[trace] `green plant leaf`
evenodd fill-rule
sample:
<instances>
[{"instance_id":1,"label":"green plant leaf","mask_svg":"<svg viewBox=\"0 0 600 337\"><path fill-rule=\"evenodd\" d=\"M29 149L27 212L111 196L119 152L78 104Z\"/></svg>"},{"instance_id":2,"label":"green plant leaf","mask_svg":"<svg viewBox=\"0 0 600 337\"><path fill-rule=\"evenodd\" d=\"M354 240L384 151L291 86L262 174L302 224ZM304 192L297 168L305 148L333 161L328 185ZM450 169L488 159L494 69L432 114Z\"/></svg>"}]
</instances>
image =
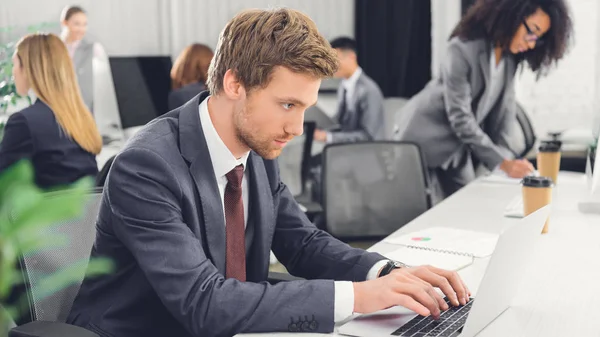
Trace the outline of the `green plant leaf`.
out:
<instances>
[{"instance_id":1,"label":"green plant leaf","mask_svg":"<svg viewBox=\"0 0 600 337\"><path fill-rule=\"evenodd\" d=\"M8 240L2 240L0 254L0 298L5 298L12 286L12 281L16 272L14 267L17 259L18 250L14 241Z\"/></svg>"},{"instance_id":2,"label":"green plant leaf","mask_svg":"<svg viewBox=\"0 0 600 337\"><path fill-rule=\"evenodd\" d=\"M24 236L19 242L19 249L22 254L26 255L49 249L56 248L64 247L68 245L69 241L67 236L63 235L47 233L43 233L35 236Z\"/></svg>"},{"instance_id":3,"label":"green plant leaf","mask_svg":"<svg viewBox=\"0 0 600 337\"><path fill-rule=\"evenodd\" d=\"M30 162L26 160L22 160L14 164L3 172L0 176L0 205L5 204L6 196L11 194L12 190L11 186L23 186L30 185L33 180L34 174L33 168Z\"/></svg>"}]
</instances>

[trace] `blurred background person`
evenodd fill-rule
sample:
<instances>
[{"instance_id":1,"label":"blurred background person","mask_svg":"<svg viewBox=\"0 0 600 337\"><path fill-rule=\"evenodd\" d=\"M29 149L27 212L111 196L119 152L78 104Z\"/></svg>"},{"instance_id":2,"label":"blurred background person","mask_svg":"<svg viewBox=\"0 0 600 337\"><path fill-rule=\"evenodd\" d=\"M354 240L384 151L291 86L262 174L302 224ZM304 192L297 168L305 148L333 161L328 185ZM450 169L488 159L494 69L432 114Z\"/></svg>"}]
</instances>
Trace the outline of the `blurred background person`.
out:
<instances>
[{"instance_id":1,"label":"blurred background person","mask_svg":"<svg viewBox=\"0 0 600 337\"><path fill-rule=\"evenodd\" d=\"M210 47L202 44L196 43L186 47L178 57L173 66L170 75L172 82L172 90L169 94L168 101L169 110L172 110L184 104L198 94L206 89L205 81L206 82L209 66L214 54Z\"/></svg>"},{"instance_id":2,"label":"blurred background person","mask_svg":"<svg viewBox=\"0 0 600 337\"><path fill-rule=\"evenodd\" d=\"M338 103L335 118L339 125L339 130L332 131L316 130L314 134L314 140L330 143L344 143L362 141L383 140L385 136L383 95L379 87L362 69L358 63L356 49L356 41L348 37L339 37L331 41L331 46L337 51L339 66L338 70L334 76L342 80L337 93Z\"/></svg>"},{"instance_id":3,"label":"blurred background person","mask_svg":"<svg viewBox=\"0 0 600 337\"><path fill-rule=\"evenodd\" d=\"M516 122L516 106L514 80L518 65L525 61L537 75L543 74L564 56L572 30L572 22L568 8L563 0L478 0L468 11L453 31L447 48L446 59L442 62L441 77L433 80L398 112L395 139L415 142L420 145L429 166L436 199L442 199L452 194L476 178L474 159L490 170L500 169L513 178L523 178L535 169L528 160L516 158L509 145L510 129Z\"/></svg>"},{"instance_id":4,"label":"blurred background person","mask_svg":"<svg viewBox=\"0 0 600 337\"><path fill-rule=\"evenodd\" d=\"M72 58L83 100L93 114L105 144L117 140L122 140L123 136L119 111L108 56L100 43L90 41L86 38L87 26L87 15L83 8L76 6L68 6L63 9L60 19L62 30L61 37L67 47L70 57Z\"/></svg>"},{"instance_id":5,"label":"blurred background person","mask_svg":"<svg viewBox=\"0 0 600 337\"><path fill-rule=\"evenodd\" d=\"M97 170L96 155L101 151L102 141L91 113L82 100L71 60L64 44L56 35L39 33L25 36L17 45L12 60L14 65L13 74L18 94L24 96L31 90L36 99L32 105L11 115L6 124L3 138L0 144L0 171L4 170L20 160L25 159L31 160L35 171L35 183L43 189L56 188L72 183L85 176L96 176Z\"/></svg>"}]
</instances>

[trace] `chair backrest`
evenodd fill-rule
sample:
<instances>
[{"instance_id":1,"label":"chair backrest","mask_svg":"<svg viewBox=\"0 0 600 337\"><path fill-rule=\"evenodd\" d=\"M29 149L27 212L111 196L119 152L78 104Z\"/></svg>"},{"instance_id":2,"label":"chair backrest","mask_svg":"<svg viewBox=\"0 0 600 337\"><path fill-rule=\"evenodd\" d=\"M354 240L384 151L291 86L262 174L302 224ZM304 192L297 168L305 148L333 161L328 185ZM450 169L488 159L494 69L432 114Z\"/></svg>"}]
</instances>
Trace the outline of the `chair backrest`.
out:
<instances>
[{"instance_id":1,"label":"chair backrest","mask_svg":"<svg viewBox=\"0 0 600 337\"><path fill-rule=\"evenodd\" d=\"M388 140L392 139L394 131L394 126L396 121L395 117L399 111L408 101L408 99L397 97L389 97L384 100L384 107L385 117L384 116L385 123L385 136Z\"/></svg>"},{"instance_id":2,"label":"chair backrest","mask_svg":"<svg viewBox=\"0 0 600 337\"><path fill-rule=\"evenodd\" d=\"M536 138L535 131L531 122L527 114L520 104L517 103L517 115L516 113L518 123L520 126L523 133L524 148L520 153L516 153L521 157L525 157L533 148L537 140Z\"/></svg>"},{"instance_id":3,"label":"chair backrest","mask_svg":"<svg viewBox=\"0 0 600 337\"><path fill-rule=\"evenodd\" d=\"M55 321L64 322L69 314L72 304L83 280L85 272L82 272L79 282L56 292L49 296L42 293L43 279L48 275L64 268L89 259L96 233L95 225L103 194L95 192L90 195L82 215L78 218L62 222L48 228L48 234L59 235L64 237L68 240L66 245L53 248L22 256L21 263L26 279L27 290L29 294L31 314L34 320ZM50 193L45 197L54 198L59 198L69 191L65 192Z\"/></svg>"},{"instance_id":4,"label":"chair backrest","mask_svg":"<svg viewBox=\"0 0 600 337\"><path fill-rule=\"evenodd\" d=\"M109 171L116 156L117 155L114 155L109 158L108 159L103 166L96 177L95 184L96 187L102 188L104 185L108 176Z\"/></svg>"},{"instance_id":5,"label":"chair backrest","mask_svg":"<svg viewBox=\"0 0 600 337\"><path fill-rule=\"evenodd\" d=\"M310 162L313 139L316 123L312 121L304 121L304 133L293 140L285 146L281 154L278 158L278 162L280 169L281 180L286 184L288 188L294 196L299 195L304 192L310 171Z\"/></svg>"},{"instance_id":6,"label":"chair backrest","mask_svg":"<svg viewBox=\"0 0 600 337\"><path fill-rule=\"evenodd\" d=\"M413 143L389 141L326 145L323 154L322 182L323 186L322 197L326 229L333 235L343 239L387 236L424 212L431 207L431 198L429 190L429 180L425 164L419 146Z\"/></svg>"}]
</instances>

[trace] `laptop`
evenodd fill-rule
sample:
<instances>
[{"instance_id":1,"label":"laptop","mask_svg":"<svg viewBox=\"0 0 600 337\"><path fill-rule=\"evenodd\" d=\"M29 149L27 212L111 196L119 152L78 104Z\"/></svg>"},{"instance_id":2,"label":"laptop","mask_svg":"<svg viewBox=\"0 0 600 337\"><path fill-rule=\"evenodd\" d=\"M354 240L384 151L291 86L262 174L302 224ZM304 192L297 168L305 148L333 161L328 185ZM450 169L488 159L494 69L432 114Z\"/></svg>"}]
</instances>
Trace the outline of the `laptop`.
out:
<instances>
[{"instance_id":1,"label":"laptop","mask_svg":"<svg viewBox=\"0 0 600 337\"><path fill-rule=\"evenodd\" d=\"M393 336L406 336L423 337L427 336L472 337L476 335L507 309L508 309L521 282L523 274L535 249L535 244L540 237L543 226L550 213L550 206L546 206L522 219L501 234L475 297L464 306L456 307L450 305L450 309L442 313L439 320L434 320L430 317L420 316L409 310L401 307L392 308L372 314L360 316L340 327L339 334L362 337Z\"/></svg>"}]
</instances>

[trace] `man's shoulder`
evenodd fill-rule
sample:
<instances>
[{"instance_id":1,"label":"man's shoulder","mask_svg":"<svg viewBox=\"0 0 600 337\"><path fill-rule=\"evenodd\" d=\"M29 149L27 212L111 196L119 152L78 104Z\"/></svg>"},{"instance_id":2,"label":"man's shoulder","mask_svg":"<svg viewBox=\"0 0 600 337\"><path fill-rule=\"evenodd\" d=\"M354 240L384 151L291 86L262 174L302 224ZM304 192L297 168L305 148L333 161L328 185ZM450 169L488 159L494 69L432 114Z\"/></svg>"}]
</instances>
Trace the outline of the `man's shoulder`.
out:
<instances>
[{"instance_id":1,"label":"man's shoulder","mask_svg":"<svg viewBox=\"0 0 600 337\"><path fill-rule=\"evenodd\" d=\"M151 121L135 134L127 143L124 147L122 152L134 150L149 150L158 154L164 153L166 154L172 152L174 148L178 148L179 128L179 108Z\"/></svg>"},{"instance_id":2,"label":"man's shoulder","mask_svg":"<svg viewBox=\"0 0 600 337\"><path fill-rule=\"evenodd\" d=\"M383 95L381 90L377 83L363 71L363 72L359 78L359 82L364 89L365 96L366 95L374 95L381 96L382 100L383 99Z\"/></svg>"}]
</instances>

